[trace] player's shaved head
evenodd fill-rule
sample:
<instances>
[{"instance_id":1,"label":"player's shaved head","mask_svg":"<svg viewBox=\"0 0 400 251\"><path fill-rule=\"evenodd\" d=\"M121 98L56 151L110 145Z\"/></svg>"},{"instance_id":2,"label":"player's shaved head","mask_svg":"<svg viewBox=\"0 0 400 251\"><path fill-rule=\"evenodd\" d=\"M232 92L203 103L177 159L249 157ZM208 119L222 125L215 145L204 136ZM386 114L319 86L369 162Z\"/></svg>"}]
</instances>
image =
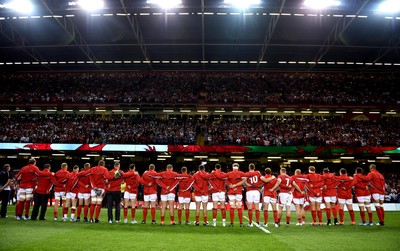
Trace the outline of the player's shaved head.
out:
<instances>
[{"instance_id":1,"label":"player's shaved head","mask_svg":"<svg viewBox=\"0 0 400 251\"><path fill-rule=\"evenodd\" d=\"M172 170L173 169L173 165L172 164L168 164L166 167L167 170Z\"/></svg>"},{"instance_id":2,"label":"player's shaved head","mask_svg":"<svg viewBox=\"0 0 400 251\"><path fill-rule=\"evenodd\" d=\"M255 170L255 164L254 163L250 163L249 166L249 170Z\"/></svg>"},{"instance_id":3,"label":"player's shaved head","mask_svg":"<svg viewBox=\"0 0 400 251\"><path fill-rule=\"evenodd\" d=\"M347 174L347 170L345 168L341 168L339 172L340 172L341 175L343 175Z\"/></svg>"},{"instance_id":4,"label":"player's shaved head","mask_svg":"<svg viewBox=\"0 0 400 251\"><path fill-rule=\"evenodd\" d=\"M68 164L64 162L64 163L61 164L61 169L67 169L68 168Z\"/></svg>"},{"instance_id":5,"label":"player's shaved head","mask_svg":"<svg viewBox=\"0 0 400 251\"><path fill-rule=\"evenodd\" d=\"M91 167L90 163L85 163L84 166L85 171L86 170L90 168Z\"/></svg>"},{"instance_id":6,"label":"player's shaved head","mask_svg":"<svg viewBox=\"0 0 400 251\"><path fill-rule=\"evenodd\" d=\"M182 174L183 173L187 173L187 167L185 166L184 165L181 169Z\"/></svg>"},{"instance_id":7,"label":"player's shaved head","mask_svg":"<svg viewBox=\"0 0 400 251\"><path fill-rule=\"evenodd\" d=\"M154 164L150 164L149 166L149 170L155 170L155 165Z\"/></svg>"},{"instance_id":8,"label":"player's shaved head","mask_svg":"<svg viewBox=\"0 0 400 251\"><path fill-rule=\"evenodd\" d=\"M360 167L357 167L355 170L355 171L357 174L361 173L359 174L364 174L364 170Z\"/></svg>"},{"instance_id":9,"label":"player's shaved head","mask_svg":"<svg viewBox=\"0 0 400 251\"><path fill-rule=\"evenodd\" d=\"M30 158L28 161L29 164L36 164L36 159L34 158Z\"/></svg>"},{"instance_id":10,"label":"player's shaved head","mask_svg":"<svg viewBox=\"0 0 400 251\"><path fill-rule=\"evenodd\" d=\"M295 174L301 174L301 170L300 169L296 169L295 172Z\"/></svg>"},{"instance_id":11,"label":"player's shaved head","mask_svg":"<svg viewBox=\"0 0 400 251\"><path fill-rule=\"evenodd\" d=\"M375 164L371 164L369 167L370 170L376 170L377 168Z\"/></svg>"},{"instance_id":12,"label":"player's shaved head","mask_svg":"<svg viewBox=\"0 0 400 251\"><path fill-rule=\"evenodd\" d=\"M98 163L99 166L105 166L105 161L104 160L100 160Z\"/></svg>"},{"instance_id":13,"label":"player's shaved head","mask_svg":"<svg viewBox=\"0 0 400 251\"><path fill-rule=\"evenodd\" d=\"M266 174L271 174L272 172L271 168L266 168L265 171Z\"/></svg>"},{"instance_id":14,"label":"player's shaved head","mask_svg":"<svg viewBox=\"0 0 400 251\"><path fill-rule=\"evenodd\" d=\"M315 172L316 168L313 166L309 166L309 172Z\"/></svg>"}]
</instances>

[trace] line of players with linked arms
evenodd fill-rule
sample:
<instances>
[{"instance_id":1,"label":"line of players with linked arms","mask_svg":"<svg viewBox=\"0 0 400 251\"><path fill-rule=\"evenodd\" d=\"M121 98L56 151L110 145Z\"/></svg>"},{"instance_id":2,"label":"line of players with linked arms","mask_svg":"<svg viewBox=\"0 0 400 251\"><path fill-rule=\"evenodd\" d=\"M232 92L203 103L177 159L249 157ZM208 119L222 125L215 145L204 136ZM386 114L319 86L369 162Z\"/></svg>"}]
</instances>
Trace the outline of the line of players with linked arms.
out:
<instances>
[{"instance_id":1,"label":"line of players with linked arms","mask_svg":"<svg viewBox=\"0 0 400 251\"><path fill-rule=\"evenodd\" d=\"M209 225L207 218L207 204L211 192L213 205L212 214L213 220L212 225L216 227L217 210L221 209L222 219L222 226L234 226L234 211L238 212L239 224L243 228L242 188L246 186L246 200L248 211L249 227L260 226L260 202L263 202L264 227L268 227L268 207L271 206L273 212L274 226L279 228L283 210L286 206L286 224L290 225L290 207L293 202L296 208L297 226L305 224L304 204L310 204L313 225L323 225L321 205L324 201L328 225L344 225L344 206L346 205L350 215L352 225L356 224L353 208L353 187L359 205L362 225L373 225L371 206L371 199L374 204L379 221L378 225L384 226L384 210L383 206L385 182L383 175L378 172L375 164L369 165L370 172L365 176L363 169L358 167L353 177L348 176L346 169L342 168L338 177L325 168L322 175L317 173L314 166L310 166L307 174L302 174L298 168L293 176L287 176L285 168L281 168L277 177L271 174L271 169L267 168L264 175L257 171L254 164L249 164L247 172L239 171L239 164L234 163L230 172L222 172L219 164L215 164L215 170L210 173L206 173L204 165L200 165L198 171L193 175L188 174L186 167L182 167L181 173L173 172L173 166L169 164L164 172L156 172L154 163L140 176L135 170L135 165L131 164L127 172L121 172L119 162L115 162L113 170L108 171L104 161L99 161L98 165L93 167L87 162L81 172L78 166L74 166L72 172L67 171L67 164L63 163L60 170L55 173L50 172L50 165L46 164L41 172L36 165L36 160L32 158L27 166L23 167L15 177L19 182L16 210L16 219L37 219L41 207L39 220L44 220L51 189L55 186L54 220L58 220L58 205L61 198L65 199L62 208L64 221L68 220L68 211L71 206L70 221L80 221L82 209L84 214L83 220L98 223L104 194L113 193L120 194L121 184L126 183L124 198L124 223L128 223L128 208L131 207L131 223L135 225L136 204L139 184L143 185L144 194L143 217L142 224L146 224L147 215L150 207L152 224L156 224L157 185L161 187L161 225L165 225L165 216L168 208L170 215L170 224L175 225L174 206L176 191L178 196L178 224L182 224L182 213L185 212L185 224L189 225L190 212L189 207L193 193L195 198L196 212L194 225L199 225L200 212L201 206L203 211L203 225ZM115 202L116 214L115 222L119 222L120 202ZM35 201L31 217L28 212L35 192ZM113 223L112 204L109 208L109 223ZM226 223L226 210L230 212L230 225ZM229 199L229 210L225 205L226 192ZM339 221L337 215L336 205L338 201ZM370 221L366 223L366 210ZM253 211L255 211L255 220L253 223ZM330 222L333 214L334 222ZM25 216L22 215L25 208Z\"/></svg>"}]
</instances>

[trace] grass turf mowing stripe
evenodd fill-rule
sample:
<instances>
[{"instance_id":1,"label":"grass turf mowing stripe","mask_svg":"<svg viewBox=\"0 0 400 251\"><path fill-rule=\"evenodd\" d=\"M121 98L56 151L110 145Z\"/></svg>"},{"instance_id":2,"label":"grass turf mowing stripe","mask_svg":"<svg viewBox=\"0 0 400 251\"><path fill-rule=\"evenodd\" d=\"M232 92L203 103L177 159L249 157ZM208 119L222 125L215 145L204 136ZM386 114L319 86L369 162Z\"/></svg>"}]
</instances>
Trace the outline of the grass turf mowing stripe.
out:
<instances>
[{"instance_id":1,"label":"grass turf mowing stripe","mask_svg":"<svg viewBox=\"0 0 400 251\"><path fill-rule=\"evenodd\" d=\"M264 232L268 234L271 234L271 232L263 227L264 226L258 225L257 228L258 228ZM243 216L243 217L249 221L249 218L245 216Z\"/></svg>"}]
</instances>

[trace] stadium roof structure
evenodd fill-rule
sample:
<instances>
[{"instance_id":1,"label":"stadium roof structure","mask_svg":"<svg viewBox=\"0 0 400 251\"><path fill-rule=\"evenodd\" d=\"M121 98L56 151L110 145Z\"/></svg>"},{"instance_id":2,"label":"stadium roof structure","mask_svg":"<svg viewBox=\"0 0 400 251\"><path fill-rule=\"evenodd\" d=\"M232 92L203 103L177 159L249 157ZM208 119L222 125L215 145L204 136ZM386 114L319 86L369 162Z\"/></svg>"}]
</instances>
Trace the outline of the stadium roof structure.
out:
<instances>
[{"instance_id":1,"label":"stadium roof structure","mask_svg":"<svg viewBox=\"0 0 400 251\"><path fill-rule=\"evenodd\" d=\"M304 7L303 0L263 0L259 5L244 9L239 9L226 5L223 0L183 0L177 8L165 9L149 4L144 0L106 0L104 9L90 12L82 10L69 4L70 0L32 0L34 11L28 14L21 14L6 8L0 8L0 71L91 70L141 70L274 71L288 70L305 71L385 71L394 72L400 70L400 13L384 13L377 10L382 0L342 0L342 4L333 8L318 10ZM0 6L4 7L6 0L2 0Z\"/></svg>"}]
</instances>

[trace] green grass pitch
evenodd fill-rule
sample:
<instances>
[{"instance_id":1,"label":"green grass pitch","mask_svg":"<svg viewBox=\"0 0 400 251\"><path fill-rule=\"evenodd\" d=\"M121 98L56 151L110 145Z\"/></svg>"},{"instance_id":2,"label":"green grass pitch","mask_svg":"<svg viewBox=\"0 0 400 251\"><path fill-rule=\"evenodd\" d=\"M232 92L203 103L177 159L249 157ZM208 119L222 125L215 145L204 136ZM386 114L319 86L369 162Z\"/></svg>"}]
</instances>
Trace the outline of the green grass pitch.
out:
<instances>
[{"instance_id":1,"label":"green grass pitch","mask_svg":"<svg viewBox=\"0 0 400 251\"><path fill-rule=\"evenodd\" d=\"M109 224L107 220L107 209L102 210L99 224L79 222L52 221L52 207L49 207L47 213L47 221L17 221L11 216L0 220L0 250L137 250L236 250L275 250L350 250L396 250L400 250L400 212L386 212L385 221L385 226L349 226L350 221L346 212L345 226L314 226L306 225L299 227L295 225L295 217L292 217L292 224L288 227L283 225L279 228L275 228L272 223L267 229L272 233L266 233L256 227L250 228L246 227L240 228L237 222L233 228L221 226L220 214L217 227L208 226L180 225L170 226L168 219L165 226L149 224L150 211L146 225L117 223ZM140 224L142 217L142 210L138 209L136 218ZM12 215L15 207L9 206L8 215ZM191 214L192 224L194 219L194 210ZM356 218L359 224L359 215L356 211ZM159 223L159 210L157 210L157 220ZM207 219L212 219L210 211ZM310 221L309 213L306 220ZM247 217L247 210L243 213ZM246 225L247 220L243 220Z\"/></svg>"}]
</instances>

